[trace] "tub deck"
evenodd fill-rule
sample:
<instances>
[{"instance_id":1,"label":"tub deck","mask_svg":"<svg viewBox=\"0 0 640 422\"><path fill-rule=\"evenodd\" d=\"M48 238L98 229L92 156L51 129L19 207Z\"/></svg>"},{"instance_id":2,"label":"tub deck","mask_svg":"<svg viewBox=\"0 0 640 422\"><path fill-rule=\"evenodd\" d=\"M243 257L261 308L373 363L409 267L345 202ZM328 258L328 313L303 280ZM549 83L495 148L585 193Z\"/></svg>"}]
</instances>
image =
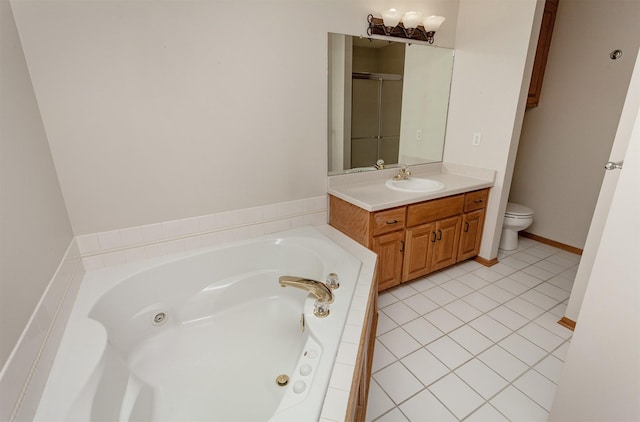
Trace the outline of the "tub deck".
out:
<instances>
[{"instance_id":1,"label":"tub deck","mask_svg":"<svg viewBox=\"0 0 640 422\"><path fill-rule=\"evenodd\" d=\"M146 421L195 420L308 420L312 414L315 420L335 413L335 403L325 406L325 395L332 393L331 384L345 390L343 405L345 413L350 386L332 376L345 325L363 325L373 277L372 255L359 251L369 265L363 273L362 261L347 252L315 229L305 228L252 241L195 251L87 273L80 290L39 408L35 420L142 420ZM342 279L328 318L318 318L313 315L314 298L304 290L280 287L277 281L280 275L293 275L323 280L329 272L337 272ZM292 380L282 388L274 381L279 374L288 374ZM326 233L353 248L349 241L327 228ZM153 318L161 312L165 319L157 325ZM347 340L352 344L360 342L350 333ZM299 327L302 314L306 322L304 331Z\"/></svg>"}]
</instances>

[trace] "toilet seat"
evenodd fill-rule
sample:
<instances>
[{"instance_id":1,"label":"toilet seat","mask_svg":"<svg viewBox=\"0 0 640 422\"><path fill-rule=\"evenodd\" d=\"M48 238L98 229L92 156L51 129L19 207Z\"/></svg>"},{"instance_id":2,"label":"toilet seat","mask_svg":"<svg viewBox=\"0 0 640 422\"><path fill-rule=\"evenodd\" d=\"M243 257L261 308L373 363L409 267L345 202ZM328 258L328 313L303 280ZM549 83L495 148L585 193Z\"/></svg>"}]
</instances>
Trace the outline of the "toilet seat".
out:
<instances>
[{"instance_id":1,"label":"toilet seat","mask_svg":"<svg viewBox=\"0 0 640 422\"><path fill-rule=\"evenodd\" d=\"M508 202L505 213L505 217L518 218L528 218L534 215L534 211L529 208L525 206L516 203Z\"/></svg>"}]
</instances>

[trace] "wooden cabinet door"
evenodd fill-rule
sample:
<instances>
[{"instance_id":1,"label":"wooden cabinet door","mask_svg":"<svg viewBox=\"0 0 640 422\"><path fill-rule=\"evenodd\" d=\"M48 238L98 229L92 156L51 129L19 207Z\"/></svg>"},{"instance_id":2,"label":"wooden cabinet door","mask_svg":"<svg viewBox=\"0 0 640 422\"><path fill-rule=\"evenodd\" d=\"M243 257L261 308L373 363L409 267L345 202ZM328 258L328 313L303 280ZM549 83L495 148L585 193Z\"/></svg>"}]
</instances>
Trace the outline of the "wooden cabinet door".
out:
<instances>
[{"instance_id":1,"label":"wooden cabinet door","mask_svg":"<svg viewBox=\"0 0 640 422\"><path fill-rule=\"evenodd\" d=\"M527 101L527 107L536 107L539 103L542 87L551 41L558 5L558 0L546 0L544 8L542 20L534 62Z\"/></svg>"},{"instance_id":2,"label":"wooden cabinet door","mask_svg":"<svg viewBox=\"0 0 640 422\"><path fill-rule=\"evenodd\" d=\"M426 274L430 271L429 265L430 257L433 248L432 245L436 242L435 224L430 223L407 229L405 237L405 254L403 268L402 281L406 281L411 280Z\"/></svg>"},{"instance_id":3,"label":"wooden cabinet door","mask_svg":"<svg viewBox=\"0 0 640 422\"><path fill-rule=\"evenodd\" d=\"M435 271L442 268L455 264L457 259L461 224L461 217L457 216L446 219L437 222L435 227L436 239L431 256L430 271Z\"/></svg>"},{"instance_id":4,"label":"wooden cabinet door","mask_svg":"<svg viewBox=\"0 0 640 422\"><path fill-rule=\"evenodd\" d=\"M485 210L481 209L463 215L459 249L457 261L459 262L475 256L479 253L484 222Z\"/></svg>"},{"instance_id":5,"label":"wooden cabinet door","mask_svg":"<svg viewBox=\"0 0 640 422\"><path fill-rule=\"evenodd\" d=\"M401 282L404 245L404 231L397 231L390 233L373 237L373 242L372 249L378 256L378 289L381 291L397 285Z\"/></svg>"}]
</instances>

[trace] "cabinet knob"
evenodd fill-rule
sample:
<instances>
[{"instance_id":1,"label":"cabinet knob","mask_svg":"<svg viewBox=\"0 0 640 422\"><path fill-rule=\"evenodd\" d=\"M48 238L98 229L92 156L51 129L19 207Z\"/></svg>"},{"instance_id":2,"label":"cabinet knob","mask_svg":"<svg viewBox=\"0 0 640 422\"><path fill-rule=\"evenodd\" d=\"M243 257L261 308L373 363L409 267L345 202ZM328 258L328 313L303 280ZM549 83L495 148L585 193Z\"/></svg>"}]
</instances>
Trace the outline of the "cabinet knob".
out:
<instances>
[{"instance_id":1,"label":"cabinet knob","mask_svg":"<svg viewBox=\"0 0 640 422\"><path fill-rule=\"evenodd\" d=\"M436 234L435 232L431 232L432 236L432 238L431 242L434 243L436 242Z\"/></svg>"},{"instance_id":2,"label":"cabinet knob","mask_svg":"<svg viewBox=\"0 0 640 422\"><path fill-rule=\"evenodd\" d=\"M481 199L477 200L472 201L476 204L479 204L483 202L483 200Z\"/></svg>"},{"instance_id":3,"label":"cabinet knob","mask_svg":"<svg viewBox=\"0 0 640 422\"><path fill-rule=\"evenodd\" d=\"M438 236L437 240L441 240L442 238L442 231L440 230L438 230Z\"/></svg>"},{"instance_id":4,"label":"cabinet knob","mask_svg":"<svg viewBox=\"0 0 640 422\"><path fill-rule=\"evenodd\" d=\"M397 220L393 220L391 221L387 221L386 224L388 225L397 224L398 222Z\"/></svg>"},{"instance_id":5,"label":"cabinet knob","mask_svg":"<svg viewBox=\"0 0 640 422\"><path fill-rule=\"evenodd\" d=\"M404 252L405 243L404 241L400 241L401 245L400 252Z\"/></svg>"},{"instance_id":6,"label":"cabinet knob","mask_svg":"<svg viewBox=\"0 0 640 422\"><path fill-rule=\"evenodd\" d=\"M469 230L469 222L465 222L465 225L464 232L468 232Z\"/></svg>"}]
</instances>

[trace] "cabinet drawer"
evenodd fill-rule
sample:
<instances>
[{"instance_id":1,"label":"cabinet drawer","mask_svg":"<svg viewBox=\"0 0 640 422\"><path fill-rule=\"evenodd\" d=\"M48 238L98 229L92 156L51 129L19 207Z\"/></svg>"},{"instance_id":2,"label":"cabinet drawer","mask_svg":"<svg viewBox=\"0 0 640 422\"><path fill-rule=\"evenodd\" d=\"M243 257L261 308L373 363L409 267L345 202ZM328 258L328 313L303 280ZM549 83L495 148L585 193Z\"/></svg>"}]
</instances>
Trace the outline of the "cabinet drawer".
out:
<instances>
[{"instance_id":1,"label":"cabinet drawer","mask_svg":"<svg viewBox=\"0 0 640 422\"><path fill-rule=\"evenodd\" d=\"M479 209L486 208L488 196L488 189L484 189L476 191L467 193L466 192L465 197L464 212L467 212Z\"/></svg>"},{"instance_id":2,"label":"cabinet drawer","mask_svg":"<svg viewBox=\"0 0 640 422\"><path fill-rule=\"evenodd\" d=\"M408 207L407 218L407 226L410 227L420 224L422 224L441 219L460 214L463 212L465 198L464 194L438 199L422 203L411 205Z\"/></svg>"},{"instance_id":3,"label":"cabinet drawer","mask_svg":"<svg viewBox=\"0 0 640 422\"><path fill-rule=\"evenodd\" d=\"M390 232L404 228L405 224L406 207L401 207L388 210L380 211L373 214L373 236Z\"/></svg>"}]
</instances>

